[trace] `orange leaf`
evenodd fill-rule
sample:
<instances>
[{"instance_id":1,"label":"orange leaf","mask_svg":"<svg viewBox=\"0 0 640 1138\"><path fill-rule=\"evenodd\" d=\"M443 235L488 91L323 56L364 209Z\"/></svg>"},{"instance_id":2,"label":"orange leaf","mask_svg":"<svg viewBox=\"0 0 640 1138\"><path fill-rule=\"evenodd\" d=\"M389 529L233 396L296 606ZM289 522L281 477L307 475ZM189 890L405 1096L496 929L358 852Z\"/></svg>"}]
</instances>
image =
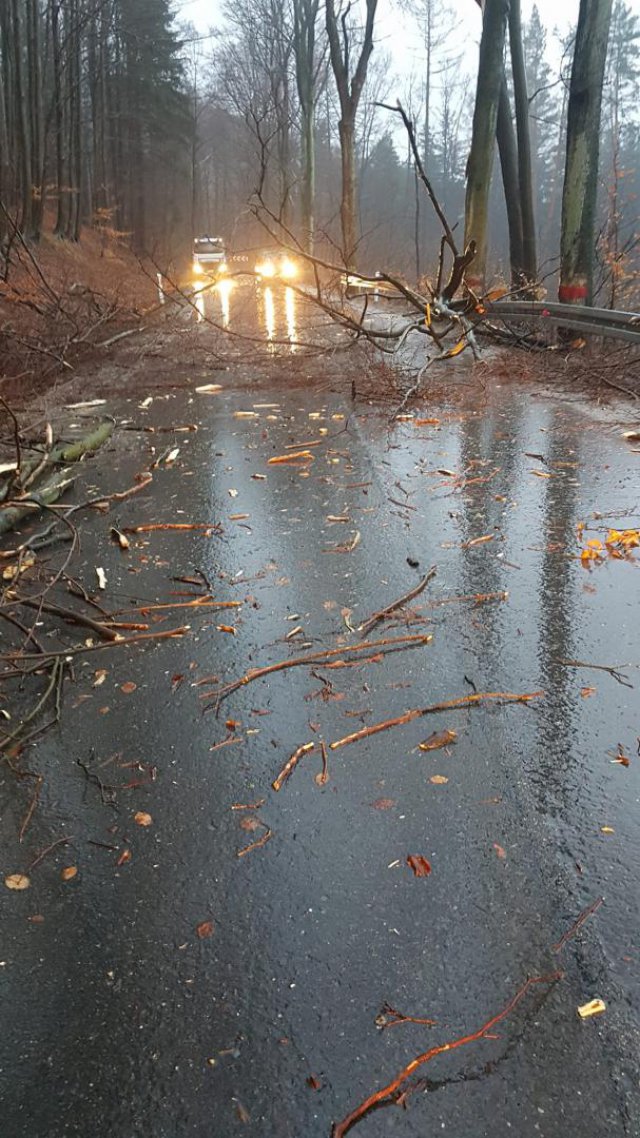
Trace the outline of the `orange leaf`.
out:
<instances>
[{"instance_id":1,"label":"orange leaf","mask_svg":"<svg viewBox=\"0 0 640 1138\"><path fill-rule=\"evenodd\" d=\"M408 855L406 861L416 877L425 877L430 875L432 871L432 867L428 860L421 855Z\"/></svg>"},{"instance_id":2,"label":"orange leaf","mask_svg":"<svg viewBox=\"0 0 640 1138\"><path fill-rule=\"evenodd\" d=\"M497 855L500 859L504 860L507 856L505 851L503 847L497 843L494 842L493 845Z\"/></svg>"},{"instance_id":3,"label":"orange leaf","mask_svg":"<svg viewBox=\"0 0 640 1138\"><path fill-rule=\"evenodd\" d=\"M78 870L76 866L69 866L62 869L61 873L61 877L64 882L71 880L77 876Z\"/></svg>"},{"instance_id":4,"label":"orange leaf","mask_svg":"<svg viewBox=\"0 0 640 1138\"><path fill-rule=\"evenodd\" d=\"M125 694L130 694L137 689L137 685L134 681L129 681L124 683L120 686L120 690Z\"/></svg>"},{"instance_id":5,"label":"orange leaf","mask_svg":"<svg viewBox=\"0 0 640 1138\"><path fill-rule=\"evenodd\" d=\"M214 926L212 920L208 920L202 922L196 926L196 934L201 940L209 937L213 934Z\"/></svg>"},{"instance_id":6,"label":"orange leaf","mask_svg":"<svg viewBox=\"0 0 640 1138\"><path fill-rule=\"evenodd\" d=\"M141 811L139 811L134 814L134 820L136 824L142 827L148 827L152 825L152 816L148 813Z\"/></svg>"}]
</instances>

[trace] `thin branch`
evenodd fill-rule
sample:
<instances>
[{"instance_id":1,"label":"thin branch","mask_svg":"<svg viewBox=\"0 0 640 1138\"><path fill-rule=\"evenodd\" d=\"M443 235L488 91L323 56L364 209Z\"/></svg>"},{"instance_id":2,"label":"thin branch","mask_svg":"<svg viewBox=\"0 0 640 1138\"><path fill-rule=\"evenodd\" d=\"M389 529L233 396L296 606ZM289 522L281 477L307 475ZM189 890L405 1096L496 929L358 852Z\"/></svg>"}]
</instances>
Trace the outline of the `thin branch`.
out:
<instances>
[{"instance_id":1,"label":"thin branch","mask_svg":"<svg viewBox=\"0 0 640 1138\"><path fill-rule=\"evenodd\" d=\"M421 593L432 578L436 575L437 568L434 564L428 571L417 585L385 608L375 613L365 621L359 625L359 630L364 636L368 635L373 627L387 616L413 599Z\"/></svg>"}]
</instances>

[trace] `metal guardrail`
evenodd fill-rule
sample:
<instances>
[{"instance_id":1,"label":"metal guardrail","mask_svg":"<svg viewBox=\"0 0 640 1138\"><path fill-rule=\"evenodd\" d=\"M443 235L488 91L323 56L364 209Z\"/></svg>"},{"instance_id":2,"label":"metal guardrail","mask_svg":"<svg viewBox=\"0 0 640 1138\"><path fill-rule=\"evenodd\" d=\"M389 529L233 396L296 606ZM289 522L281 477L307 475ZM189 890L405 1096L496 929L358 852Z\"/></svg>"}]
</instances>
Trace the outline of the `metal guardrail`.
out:
<instances>
[{"instance_id":1,"label":"metal guardrail","mask_svg":"<svg viewBox=\"0 0 640 1138\"><path fill-rule=\"evenodd\" d=\"M533 320L548 325L561 326L579 332L609 338L622 339L627 342L640 345L640 314L592 307L570 305L557 302L523 301L512 301L504 300L485 305L487 317L493 316L509 323L520 320Z\"/></svg>"}]
</instances>

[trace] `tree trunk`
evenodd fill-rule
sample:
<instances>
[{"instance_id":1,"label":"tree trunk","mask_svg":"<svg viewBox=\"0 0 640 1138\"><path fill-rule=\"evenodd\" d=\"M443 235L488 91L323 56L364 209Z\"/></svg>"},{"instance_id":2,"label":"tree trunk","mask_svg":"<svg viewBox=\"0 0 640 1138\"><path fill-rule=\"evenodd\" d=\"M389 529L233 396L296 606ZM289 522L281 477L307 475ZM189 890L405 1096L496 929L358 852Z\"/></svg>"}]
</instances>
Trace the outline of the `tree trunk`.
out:
<instances>
[{"instance_id":1,"label":"tree trunk","mask_svg":"<svg viewBox=\"0 0 640 1138\"><path fill-rule=\"evenodd\" d=\"M518 155L505 74L503 70L503 75L499 101L496 133L501 167L509 234L509 244L511 275L511 283L514 288L521 288L523 281L523 223L519 190L518 165Z\"/></svg>"},{"instance_id":2,"label":"tree trunk","mask_svg":"<svg viewBox=\"0 0 640 1138\"><path fill-rule=\"evenodd\" d=\"M301 223L303 246L307 253L313 254L315 221L314 216L315 190L315 129L313 109L302 108L302 175L301 198Z\"/></svg>"},{"instance_id":3,"label":"tree trunk","mask_svg":"<svg viewBox=\"0 0 640 1138\"><path fill-rule=\"evenodd\" d=\"M537 250L533 190L531 147L529 124L529 105L521 21L520 0L510 0L509 19L509 35L513 77L518 151L518 172L520 204L522 219L523 249L522 269L528 282L534 282L537 277Z\"/></svg>"},{"instance_id":4,"label":"tree trunk","mask_svg":"<svg viewBox=\"0 0 640 1138\"><path fill-rule=\"evenodd\" d=\"M581 0L570 84L567 124L567 145L562 210L560 302L589 305L593 295L593 272L600 127L602 94L612 0Z\"/></svg>"},{"instance_id":5,"label":"tree trunk","mask_svg":"<svg viewBox=\"0 0 640 1138\"><path fill-rule=\"evenodd\" d=\"M25 235L31 237L33 233L33 198L32 193L31 134L29 117L27 107L27 94L25 87L21 8L17 0L12 0L12 12L14 51L14 79L17 135L16 141L19 158L19 165L21 177L21 213L20 224Z\"/></svg>"},{"instance_id":6,"label":"tree trunk","mask_svg":"<svg viewBox=\"0 0 640 1138\"><path fill-rule=\"evenodd\" d=\"M341 220L343 243L343 254L345 265L348 269L354 266L357 243L356 208L356 185L355 125L353 120L347 119L343 116L339 123L339 132L341 151L342 188L341 207Z\"/></svg>"},{"instance_id":7,"label":"tree trunk","mask_svg":"<svg viewBox=\"0 0 640 1138\"><path fill-rule=\"evenodd\" d=\"M502 82L505 35L509 0L486 0L484 12L470 154L467 165L467 185L465 203L465 248L473 240L476 244L476 254L470 272L465 273L467 281L474 290L483 290L487 255L487 229L489 194L491 182L499 101Z\"/></svg>"}]
</instances>

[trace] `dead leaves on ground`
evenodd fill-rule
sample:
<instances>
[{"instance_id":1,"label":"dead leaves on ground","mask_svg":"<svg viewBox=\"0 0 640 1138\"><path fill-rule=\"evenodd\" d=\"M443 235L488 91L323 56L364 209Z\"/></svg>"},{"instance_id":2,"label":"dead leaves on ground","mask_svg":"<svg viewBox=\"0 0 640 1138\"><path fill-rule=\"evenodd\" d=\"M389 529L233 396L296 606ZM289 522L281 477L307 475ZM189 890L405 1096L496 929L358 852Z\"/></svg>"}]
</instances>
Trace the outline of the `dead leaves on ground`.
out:
<instances>
[{"instance_id":1,"label":"dead leaves on ground","mask_svg":"<svg viewBox=\"0 0 640 1138\"><path fill-rule=\"evenodd\" d=\"M407 865L411 868L416 877L426 877L430 875L432 871L432 867L429 861L424 856L411 854L407 856L406 861Z\"/></svg>"}]
</instances>

